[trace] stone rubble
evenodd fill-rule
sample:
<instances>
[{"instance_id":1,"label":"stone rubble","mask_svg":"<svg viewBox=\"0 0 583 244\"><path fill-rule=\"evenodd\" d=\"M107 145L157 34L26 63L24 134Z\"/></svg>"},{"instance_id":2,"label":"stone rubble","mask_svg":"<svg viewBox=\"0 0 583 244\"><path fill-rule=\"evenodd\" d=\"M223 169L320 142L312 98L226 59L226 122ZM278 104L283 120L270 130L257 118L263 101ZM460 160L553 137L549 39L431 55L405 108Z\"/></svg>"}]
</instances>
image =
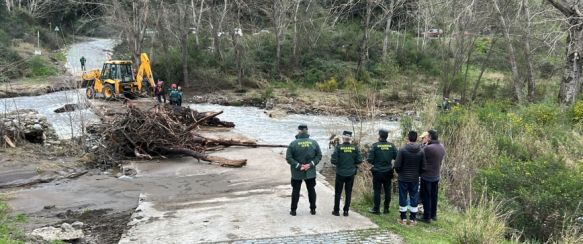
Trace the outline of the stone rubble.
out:
<instances>
[{"instance_id":1,"label":"stone rubble","mask_svg":"<svg viewBox=\"0 0 583 244\"><path fill-rule=\"evenodd\" d=\"M47 122L47 118L36 111L32 109L20 109L8 113L0 114L0 135L6 135L14 141L25 140L35 143L51 143L58 144L58 138L55 131L52 127L50 123Z\"/></svg>"}]
</instances>

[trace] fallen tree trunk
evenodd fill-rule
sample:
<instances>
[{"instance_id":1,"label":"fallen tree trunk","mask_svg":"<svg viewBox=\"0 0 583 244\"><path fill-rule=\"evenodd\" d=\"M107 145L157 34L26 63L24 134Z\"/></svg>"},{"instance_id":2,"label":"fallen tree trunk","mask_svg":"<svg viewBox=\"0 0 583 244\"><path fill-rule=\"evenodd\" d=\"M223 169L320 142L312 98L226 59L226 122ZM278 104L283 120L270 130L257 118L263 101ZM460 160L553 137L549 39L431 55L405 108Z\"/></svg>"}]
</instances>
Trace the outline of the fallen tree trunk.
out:
<instances>
[{"instance_id":1,"label":"fallen tree trunk","mask_svg":"<svg viewBox=\"0 0 583 244\"><path fill-rule=\"evenodd\" d=\"M247 161L246 159L240 160L232 160L217 156L213 156L198 152L185 148L161 148L161 150L166 152L166 154L182 155L186 155L191 156L197 159L213 163L216 163L224 167L242 167L246 165Z\"/></svg>"}]
</instances>

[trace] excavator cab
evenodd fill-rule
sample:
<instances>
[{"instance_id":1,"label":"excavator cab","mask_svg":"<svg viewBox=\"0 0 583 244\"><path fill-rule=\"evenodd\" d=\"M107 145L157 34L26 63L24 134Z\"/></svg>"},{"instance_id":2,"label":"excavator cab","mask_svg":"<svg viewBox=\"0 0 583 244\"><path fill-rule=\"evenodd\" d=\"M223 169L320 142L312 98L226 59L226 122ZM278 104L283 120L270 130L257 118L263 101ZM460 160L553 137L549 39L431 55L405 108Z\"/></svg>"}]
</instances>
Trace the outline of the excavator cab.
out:
<instances>
[{"instance_id":1,"label":"excavator cab","mask_svg":"<svg viewBox=\"0 0 583 244\"><path fill-rule=\"evenodd\" d=\"M122 94L127 97L136 97L138 94L149 93L155 86L149 61L147 54L142 53L140 57L140 65L135 78L132 66L134 62L126 60L111 60L105 62L101 71L97 70L92 70L82 76L83 80L88 82L88 86L86 90L86 96L89 98L93 98L96 93L102 93L106 99L111 99ZM144 80L144 75L147 78Z\"/></svg>"}]
</instances>

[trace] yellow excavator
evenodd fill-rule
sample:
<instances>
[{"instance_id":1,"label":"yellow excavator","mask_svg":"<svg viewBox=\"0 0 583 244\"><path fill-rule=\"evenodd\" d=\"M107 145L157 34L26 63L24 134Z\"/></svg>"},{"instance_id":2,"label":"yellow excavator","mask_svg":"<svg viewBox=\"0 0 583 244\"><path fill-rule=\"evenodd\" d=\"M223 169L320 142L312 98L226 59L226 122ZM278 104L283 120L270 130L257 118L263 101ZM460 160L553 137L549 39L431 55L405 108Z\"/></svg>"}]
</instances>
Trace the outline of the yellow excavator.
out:
<instances>
[{"instance_id":1,"label":"yellow excavator","mask_svg":"<svg viewBox=\"0 0 583 244\"><path fill-rule=\"evenodd\" d=\"M148 55L145 53L141 53L140 58L140 63L136 77L133 76L134 73L132 67L133 62L128 60L110 60L105 62L101 70L97 69L86 72L82 74L83 83L87 83L86 94L87 98L91 99L94 98L96 93L100 93L108 100L115 98L123 94L125 97L134 97L151 91L154 89L155 85ZM147 82L144 81L144 76L146 76Z\"/></svg>"}]
</instances>

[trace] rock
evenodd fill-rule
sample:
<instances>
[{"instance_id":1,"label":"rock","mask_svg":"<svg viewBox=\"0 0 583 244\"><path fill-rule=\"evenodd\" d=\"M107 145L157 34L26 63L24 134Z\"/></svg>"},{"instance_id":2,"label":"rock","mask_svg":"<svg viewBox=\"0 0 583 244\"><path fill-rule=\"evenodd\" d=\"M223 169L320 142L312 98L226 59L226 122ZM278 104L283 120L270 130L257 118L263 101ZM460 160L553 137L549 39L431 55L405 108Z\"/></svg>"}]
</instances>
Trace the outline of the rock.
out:
<instances>
[{"instance_id":1,"label":"rock","mask_svg":"<svg viewBox=\"0 0 583 244\"><path fill-rule=\"evenodd\" d=\"M73 228L77 229L81 229L84 225L84 223L79 221L77 221L71 224Z\"/></svg>"},{"instance_id":2,"label":"rock","mask_svg":"<svg viewBox=\"0 0 583 244\"><path fill-rule=\"evenodd\" d=\"M34 130L42 130L43 129L41 125L39 124L34 124L33 127Z\"/></svg>"},{"instance_id":3,"label":"rock","mask_svg":"<svg viewBox=\"0 0 583 244\"><path fill-rule=\"evenodd\" d=\"M50 226L37 229L33 230L30 235L34 237L39 237L46 241L52 242L53 241L68 241L77 240L83 238L84 234L82 230L73 228L70 224L64 223L61 228L57 228Z\"/></svg>"}]
</instances>

